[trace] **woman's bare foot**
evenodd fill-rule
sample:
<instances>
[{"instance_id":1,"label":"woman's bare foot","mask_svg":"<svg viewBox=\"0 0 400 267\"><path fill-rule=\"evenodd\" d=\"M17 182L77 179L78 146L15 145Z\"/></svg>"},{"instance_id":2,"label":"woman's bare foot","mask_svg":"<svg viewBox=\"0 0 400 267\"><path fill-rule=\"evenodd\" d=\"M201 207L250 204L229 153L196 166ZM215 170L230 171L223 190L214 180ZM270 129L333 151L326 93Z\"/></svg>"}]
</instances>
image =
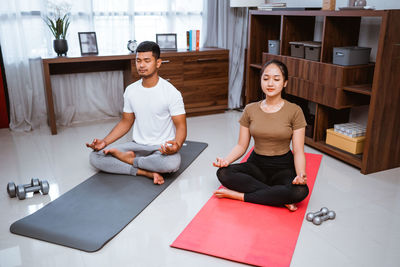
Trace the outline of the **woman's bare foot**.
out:
<instances>
[{"instance_id":1,"label":"woman's bare foot","mask_svg":"<svg viewBox=\"0 0 400 267\"><path fill-rule=\"evenodd\" d=\"M132 151L122 152L115 148L110 148L112 149L103 150L104 154L109 155L107 154L111 154L114 157L122 161L131 165L132 165L135 157L135 153Z\"/></svg>"},{"instance_id":2,"label":"woman's bare foot","mask_svg":"<svg viewBox=\"0 0 400 267\"><path fill-rule=\"evenodd\" d=\"M285 204L285 207L289 209L289 211L292 211L293 212L297 210L298 209L296 205L294 204Z\"/></svg>"},{"instance_id":3,"label":"woman's bare foot","mask_svg":"<svg viewBox=\"0 0 400 267\"><path fill-rule=\"evenodd\" d=\"M223 188L216 190L214 193L215 196L219 198L227 198L237 200L244 201L244 193L242 193L232 190L226 188Z\"/></svg>"}]
</instances>

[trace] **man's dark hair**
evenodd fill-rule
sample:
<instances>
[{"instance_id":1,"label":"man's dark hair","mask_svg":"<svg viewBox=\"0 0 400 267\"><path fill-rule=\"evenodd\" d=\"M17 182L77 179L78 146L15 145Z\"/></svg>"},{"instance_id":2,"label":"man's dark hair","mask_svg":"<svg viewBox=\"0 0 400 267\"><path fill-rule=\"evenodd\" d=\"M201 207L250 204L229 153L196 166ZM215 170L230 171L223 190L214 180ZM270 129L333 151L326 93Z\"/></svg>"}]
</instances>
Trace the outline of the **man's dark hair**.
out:
<instances>
[{"instance_id":1,"label":"man's dark hair","mask_svg":"<svg viewBox=\"0 0 400 267\"><path fill-rule=\"evenodd\" d=\"M136 50L136 53L141 52L152 52L152 54L155 58L156 60L160 58L160 48L158 44L154 42L150 41L144 41L139 44Z\"/></svg>"}]
</instances>

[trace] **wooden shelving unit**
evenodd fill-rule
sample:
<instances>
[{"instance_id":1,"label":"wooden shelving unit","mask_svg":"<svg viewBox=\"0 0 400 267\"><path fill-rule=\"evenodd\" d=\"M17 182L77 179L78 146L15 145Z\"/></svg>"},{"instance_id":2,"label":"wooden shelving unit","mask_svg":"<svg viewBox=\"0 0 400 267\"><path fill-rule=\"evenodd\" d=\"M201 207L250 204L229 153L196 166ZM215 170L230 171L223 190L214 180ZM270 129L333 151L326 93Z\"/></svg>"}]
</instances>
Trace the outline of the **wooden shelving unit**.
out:
<instances>
[{"instance_id":1,"label":"wooden shelving unit","mask_svg":"<svg viewBox=\"0 0 400 267\"><path fill-rule=\"evenodd\" d=\"M301 107L306 110L308 103L315 103L315 115L312 119L309 126L310 131L305 143L360 169L362 173L366 174L400 166L400 118L397 114L400 110L400 83L397 78L400 71L400 10L386 10L316 11L262 11L252 10L249 16L245 102L248 103L260 100L262 96L260 85L260 70L265 62L272 59L278 59L287 65L289 72L289 81L286 92L290 101L298 102ZM349 122L350 108L369 104L366 139L363 154L355 155L346 152L325 143L327 129L332 128L335 123ZM375 63L353 66L341 66L332 64L333 58L333 48L343 46L357 46L360 36L360 30L361 20L365 17L372 17L379 18L381 22ZM322 44L319 61L311 61L290 56L290 41L313 41L316 21L322 21ZM268 40L280 40L280 55L273 55L268 53Z\"/></svg>"}]
</instances>

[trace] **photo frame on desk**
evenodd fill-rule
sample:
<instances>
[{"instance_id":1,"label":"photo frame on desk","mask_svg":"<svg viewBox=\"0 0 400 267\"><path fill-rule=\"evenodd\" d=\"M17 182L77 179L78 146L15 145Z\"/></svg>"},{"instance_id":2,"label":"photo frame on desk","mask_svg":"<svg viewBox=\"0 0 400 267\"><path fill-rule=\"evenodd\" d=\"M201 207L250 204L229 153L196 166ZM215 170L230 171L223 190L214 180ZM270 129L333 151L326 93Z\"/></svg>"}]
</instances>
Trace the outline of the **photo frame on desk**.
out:
<instances>
[{"instance_id":1,"label":"photo frame on desk","mask_svg":"<svg viewBox=\"0 0 400 267\"><path fill-rule=\"evenodd\" d=\"M98 50L96 34L95 32L78 32L79 40L80 45L81 55L96 55L98 54Z\"/></svg>"},{"instance_id":2,"label":"photo frame on desk","mask_svg":"<svg viewBox=\"0 0 400 267\"><path fill-rule=\"evenodd\" d=\"M175 33L168 33L164 34L156 34L156 42L159 46L161 51L177 51L177 34Z\"/></svg>"}]
</instances>

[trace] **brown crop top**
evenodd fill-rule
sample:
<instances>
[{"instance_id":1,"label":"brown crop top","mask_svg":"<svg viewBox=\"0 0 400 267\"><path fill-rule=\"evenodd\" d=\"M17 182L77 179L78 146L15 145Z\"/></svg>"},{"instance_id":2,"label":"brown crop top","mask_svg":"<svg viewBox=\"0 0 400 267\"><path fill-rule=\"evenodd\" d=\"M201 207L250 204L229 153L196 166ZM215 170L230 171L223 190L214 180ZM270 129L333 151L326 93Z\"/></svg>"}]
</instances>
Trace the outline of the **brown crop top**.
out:
<instances>
[{"instance_id":1,"label":"brown crop top","mask_svg":"<svg viewBox=\"0 0 400 267\"><path fill-rule=\"evenodd\" d=\"M280 110L273 113L267 113L262 110L260 105L262 101L251 103L246 106L239 122L244 127L249 128L251 136L254 138L254 150L257 154L269 156L282 155L286 153L290 150L290 144L294 130L299 129L307 125L302 109L296 104L284 100L284 104Z\"/></svg>"}]
</instances>

